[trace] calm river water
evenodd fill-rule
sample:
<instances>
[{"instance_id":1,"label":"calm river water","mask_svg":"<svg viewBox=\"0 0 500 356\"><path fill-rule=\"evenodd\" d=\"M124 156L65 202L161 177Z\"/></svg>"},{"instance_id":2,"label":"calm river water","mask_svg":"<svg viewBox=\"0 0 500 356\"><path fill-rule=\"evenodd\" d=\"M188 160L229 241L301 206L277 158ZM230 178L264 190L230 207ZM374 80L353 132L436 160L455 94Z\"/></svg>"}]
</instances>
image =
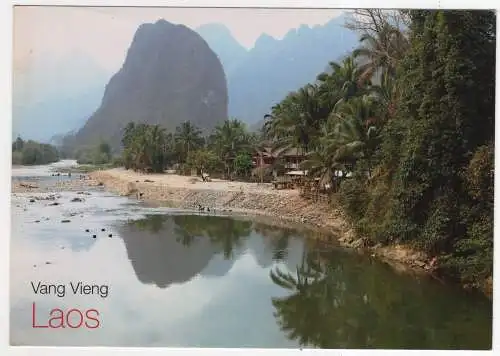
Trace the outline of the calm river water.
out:
<instances>
[{"instance_id":1,"label":"calm river water","mask_svg":"<svg viewBox=\"0 0 500 356\"><path fill-rule=\"evenodd\" d=\"M203 215L167 208L151 208L129 199L94 189L90 195L79 195L75 192L62 192L57 206L50 206L51 201L40 200L30 203L28 194L15 194L12 200L11 273L10 298L11 302L10 339L12 345L79 346L112 346L326 348L491 349L492 305L485 297L464 292L431 279L400 274L384 264L367 257L341 249L324 248L305 239L306 232L276 228L263 224L219 216ZM97 294L74 294L72 288L79 283L108 287L107 293ZM36 293L39 282L43 285L65 285L64 295ZM36 327L49 325L50 311L57 308L52 317L64 313L65 328ZM54 318L51 325L60 326L60 318ZM85 198L83 202L70 202L75 197Z\"/></svg>"}]
</instances>

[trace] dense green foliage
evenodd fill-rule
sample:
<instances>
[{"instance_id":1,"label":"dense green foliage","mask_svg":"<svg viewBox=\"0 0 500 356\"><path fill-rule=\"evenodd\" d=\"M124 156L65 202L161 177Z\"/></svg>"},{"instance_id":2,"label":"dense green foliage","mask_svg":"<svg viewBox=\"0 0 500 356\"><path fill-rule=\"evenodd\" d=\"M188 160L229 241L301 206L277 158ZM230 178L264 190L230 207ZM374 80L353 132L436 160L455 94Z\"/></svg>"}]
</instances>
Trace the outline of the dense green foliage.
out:
<instances>
[{"instance_id":1,"label":"dense green foliage","mask_svg":"<svg viewBox=\"0 0 500 356\"><path fill-rule=\"evenodd\" d=\"M189 122L185 122L170 134L157 126L128 124L123 137L125 167L137 170L161 172L168 167L176 166L183 172L194 169L198 172L220 172L227 176L248 176L252 167L251 152L271 142L278 156L283 149L294 148L306 156L303 167L311 178L319 178L320 184L329 187L358 232L368 243L392 244L403 243L425 252L436 260L439 272L469 285L478 286L492 274L493 248L493 215L495 32L495 13L486 11L394 11L364 10L365 20L349 25L360 32L360 46L339 63L329 62L329 71L318 75L316 81L290 93L266 115L261 137L249 134L241 121L227 120L206 137Z\"/></svg>"},{"instance_id":2,"label":"dense green foliage","mask_svg":"<svg viewBox=\"0 0 500 356\"><path fill-rule=\"evenodd\" d=\"M228 177L233 174L244 175L249 175L252 166L251 153L255 139L240 120L226 120L215 128L212 134L207 137L203 136L201 130L188 121L177 127L174 133L169 133L158 125L153 125L129 123L125 129L122 142L124 148L123 155L124 166L128 169L133 169L138 171L161 172L168 168L176 168L183 173L189 173L195 169L199 175L203 172L211 174L220 173Z\"/></svg>"},{"instance_id":3,"label":"dense green foliage","mask_svg":"<svg viewBox=\"0 0 500 356\"><path fill-rule=\"evenodd\" d=\"M95 147L85 149L81 149L76 152L76 158L78 164L85 164L100 165L107 164L111 163L112 159L112 155L111 148L109 144L105 142L101 142L100 144Z\"/></svg>"},{"instance_id":4,"label":"dense green foliage","mask_svg":"<svg viewBox=\"0 0 500 356\"><path fill-rule=\"evenodd\" d=\"M31 140L25 141L18 137L12 144L12 164L21 165L40 165L52 163L59 161L60 157L58 150L53 145L40 143Z\"/></svg>"},{"instance_id":5,"label":"dense green foliage","mask_svg":"<svg viewBox=\"0 0 500 356\"><path fill-rule=\"evenodd\" d=\"M396 160L398 164L386 182L376 182L376 185L391 183L387 201L386 230L389 239L411 242L430 253L441 257L443 269L467 283L474 283L478 277L482 279L492 274L493 232L493 165L494 113L495 15L488 12L413 12L412 23L411 46L401 67L401 80L406 89L402 94L397 116L398 124L388 123L386 145L381 151L381 166L390 169L391 161Z\"/></svg>"},{"instance_id":6,"label":"dense green foliage","mask_svg":"<svg viewBox=\"0 0 500 356\"><path fill-rule=\"evenodd\" d=\"M466 284L478 285L492 274L493 234L493 161L494 143L495 14L487 11L409 11L398 15L407 19L410 27L403 30L394 26L382 16L371 26L362 25L359 47L340 64L330 63L331 71L318 76L318 81L292 93L272 109L265 125L265 133L279 146L299 146L309 156L304 165L310 173L336 188L340 185L337 196L360 235L373 243L407 243L438 258L439 271ZM340 181L334 177L339 172L352 172L352 178Z\"/></svg>"}]
</instances>

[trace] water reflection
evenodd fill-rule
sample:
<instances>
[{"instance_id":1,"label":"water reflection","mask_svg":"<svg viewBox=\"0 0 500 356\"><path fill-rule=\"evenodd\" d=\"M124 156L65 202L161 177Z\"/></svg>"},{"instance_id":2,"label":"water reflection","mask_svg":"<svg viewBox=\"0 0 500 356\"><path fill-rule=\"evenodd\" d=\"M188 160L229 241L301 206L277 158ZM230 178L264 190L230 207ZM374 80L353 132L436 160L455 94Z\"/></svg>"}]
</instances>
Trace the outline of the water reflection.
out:
<instances>
[{"instance_id":1,"label":"water reflection","mask_svg":"<svg viewBox=\"0 0 500 356\"><path fill-rule=\"evenodd\" d=\"M288 347L361 348L488 348L491 343L491 306L486 299L477 298L427 280L397 274L385 265L340 249L324 251L318 245L303 237L317 232L278 228L259 223L225 217L194 215L180 211L147 209L138 204L131 206L128 199L94 193L80 203L70 203L75 194L63 193L59 206L47 208L42 202L28 204L28 211L22 209L27 197L16 197L12 215L13 233L11 248L11 339L15 344L34 345L228 347ZM90 333L86 330L57 333L33 329L30 324L31 304L34 300L42 314L54 307L97 307L102 314L103 327ZM29 281L50 281L64 283L80 281L110 285L110 297L102 300L90 296L70 295L63 299L53 296L34 295ZM61 224L61 215L77 211L82 214L71 217L71 223ZM44 216L50 216L50 221L32 222ZM99 233L94 240L84 229ZM83 250L76 247L80 241L87 247ZM61 249L62 245L74 247Z\"/></svg>"},{"instance_id":2,"label":"water reflection","mask_svg":"<svg viewBox=\"0 0 500 356\"><path fill-rule=\"evenodd\" d=\"M215 247L215 248L223 251L225 259L230 259L234 258L234 250L241 249L243 240L249 236L252 231L252 226L251 222L224 217L203 216L193 215L185 215L183 216L175 216L173 220L176 226L176 230L182 243L188 246L194 237L208 238Z\"/></svg>"},{"instance_id":3,"label":"water reflection","mask_svg":"<svg viewBox=\"0 0 500 356\"><path fill-rule=\"evenodd\" d=\"M445 349L490 349L492 333L492 306L486 299L476 295L464 295L460 291L447 289L426 279L415 279L392 273L386 266L376 262L368 263L358 256L347 253L309 251L293 272L286 271L278 267L271 271L270 276L274 284L290 292L289 296L272 299L276 320L289 339L296 340L303 346L324 348ZM475 304L474 311L469 308Z\"/></svg>"},{"instance_id":4,"label":"water reflection","mask_svg":"<svg viewBox=\"0 0 500 356\"><path fill-rule=\"evenodd\" d=\"M227 262L218 263L225 265L215 269L227 272L234 261L236 250L241 250L242 240L251 234L251 222L236 220L225 217L216 217L192 215L175 215L171 216L157 215L151 215L146 218L131 222L119 229L119 233L125 244L128 256L139 280L144 283L152 283L163 289L174 283L184 283L203 271L215 254L222 253Z\"/></svg>"}]
</instances>

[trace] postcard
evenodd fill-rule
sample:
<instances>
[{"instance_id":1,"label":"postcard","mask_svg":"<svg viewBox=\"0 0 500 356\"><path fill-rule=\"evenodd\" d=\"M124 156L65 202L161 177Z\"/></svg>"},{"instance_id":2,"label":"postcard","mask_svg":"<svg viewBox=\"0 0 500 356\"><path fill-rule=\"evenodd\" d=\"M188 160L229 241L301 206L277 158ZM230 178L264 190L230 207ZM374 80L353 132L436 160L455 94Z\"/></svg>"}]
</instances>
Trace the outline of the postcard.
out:
<instances>
[{"instance_id":1,"label":"postcard","mask_svg":"<svg viewBox=\"0 0 500 356\"><path fill-rule=\"evenodd\" d=\"M15 6L14 13L11 230L10 243L10 345L17 346L345 349L492 350L494 134L495 130L496 11L483 10L115 7Z\"/></svg>"}]
</instances>

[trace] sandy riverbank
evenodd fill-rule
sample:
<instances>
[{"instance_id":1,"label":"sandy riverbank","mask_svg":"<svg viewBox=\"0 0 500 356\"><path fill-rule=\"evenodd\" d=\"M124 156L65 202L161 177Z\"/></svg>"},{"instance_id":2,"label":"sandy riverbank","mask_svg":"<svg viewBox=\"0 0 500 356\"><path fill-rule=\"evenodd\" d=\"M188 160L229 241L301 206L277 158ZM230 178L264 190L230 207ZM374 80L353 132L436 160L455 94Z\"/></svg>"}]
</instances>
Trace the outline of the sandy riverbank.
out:
<instances>
[{"instance_id":1,"label":"sandy riverbank","mask_svg":"<svg viewBox=\"0 0 500 356\"><path fill-rule=\"evenodd\" d=\"M137 198L137 193L142 193L141 199L169 202L180 208L197 209L199 205L217 211L223 211L249 215L262 215L278 219L311 225L328 229L335 233L347 232L349 228L340 212L328 208L327 204L314 203L301 198L297 190L276 190L269 184L234 182L214 179L210 182L204 182L198 177L193 177L170 174L142 174L122 169L112 169L104 171L96 171L89 174L92 179L103 183L105 187L121 195L129 195Z\"/></svg>"},{"instance_id":2,"label":"sandy riverbank","mask_svg":"<svg viewBox=\"0 0 500 356\"><path fill-rule=\"evenodd\" d=\"M99 182L93 179L85 179L62 180L56 181L49 183L43 183L39 182L39 179L30 179L29 181L18 178L12 181L11 192L14 193L53 193L63 191L82 191L87 189L90 187L98 186Z\"/></svg>"},{"instance_id":3,"label":"sandy riverbank","mask_svg":"<svg viewBox=\"0 0 500 356\"><path fill-rule=\"evenodd\" d=\"M204 182L198 177L192 177L169 174L142 174L121 169L90 172L90 177L97 182L101 183L108 189L120 195L128 195L136 197L138 193L142 193L141 199L168 202L179 208L197 209L199 205L212 209L246 215L264 216L281 224L288 222L303 224L327 230L337 237L340 244L344 246L359 249L363 249L363 240L356 238L353 230L345 218L341 210L322 202L313 202L300 197L298 190L274 190L271 184L248 183L219 180ZM427 273L431 271L429 258L421 253L413 251L403 246L376 246L364 250L391 264L399 270L408 270Z\"/></svg>"}]
</instances>

